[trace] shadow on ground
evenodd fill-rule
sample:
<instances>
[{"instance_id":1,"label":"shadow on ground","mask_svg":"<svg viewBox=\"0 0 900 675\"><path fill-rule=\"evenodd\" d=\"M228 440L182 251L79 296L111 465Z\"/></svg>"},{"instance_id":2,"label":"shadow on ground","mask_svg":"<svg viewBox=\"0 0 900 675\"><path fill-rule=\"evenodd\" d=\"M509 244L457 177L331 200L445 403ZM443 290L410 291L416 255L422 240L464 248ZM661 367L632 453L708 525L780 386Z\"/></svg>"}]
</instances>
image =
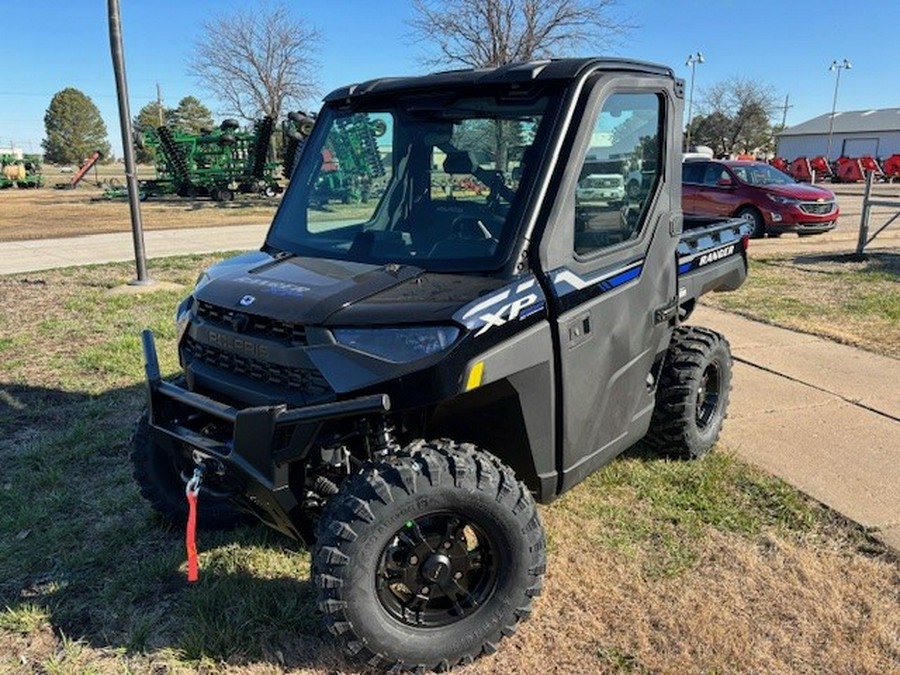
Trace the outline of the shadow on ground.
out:
<instances>
[{"instance_id":1,"label":"shadow on ground","mask_svg":"<svg viewBox=\"0 0 900 675\"><path fill-rule=\"evenodd\" d=\"M843 271L852 271L867 274L886 274L900 276L900 252L880 250L871 250L859 256L855 253L844 253L840 254L830 253L798 255L788 260L793 264L809 271L816 271L828 274L839 273Z\"/></svg>"}]
</instances>

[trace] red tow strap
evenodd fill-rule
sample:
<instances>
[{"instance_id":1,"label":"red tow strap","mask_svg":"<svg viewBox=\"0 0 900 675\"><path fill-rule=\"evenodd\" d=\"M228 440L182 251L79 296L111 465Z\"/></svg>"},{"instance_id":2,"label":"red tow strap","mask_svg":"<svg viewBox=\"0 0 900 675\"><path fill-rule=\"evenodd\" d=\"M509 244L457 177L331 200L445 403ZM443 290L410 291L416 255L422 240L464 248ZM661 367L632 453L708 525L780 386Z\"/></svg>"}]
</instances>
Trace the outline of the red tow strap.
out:
<instances>
[{"instance_id":1,"label":"red tow strap","mask_svg":"<svg viewBox=\"0 0 900 675\"><path fill-rule=\"evenodd\" d=\"M196 544L196 535L197 503L199 492L199 476L196 472L195 475L188 483L186 489L186 496L188 504L188 517L186 527L186 535L185 539L186 545L188 570L187 577L188 581L192 583L198 581L199 575L199 565Z\"/></svg>"}]
</instances>

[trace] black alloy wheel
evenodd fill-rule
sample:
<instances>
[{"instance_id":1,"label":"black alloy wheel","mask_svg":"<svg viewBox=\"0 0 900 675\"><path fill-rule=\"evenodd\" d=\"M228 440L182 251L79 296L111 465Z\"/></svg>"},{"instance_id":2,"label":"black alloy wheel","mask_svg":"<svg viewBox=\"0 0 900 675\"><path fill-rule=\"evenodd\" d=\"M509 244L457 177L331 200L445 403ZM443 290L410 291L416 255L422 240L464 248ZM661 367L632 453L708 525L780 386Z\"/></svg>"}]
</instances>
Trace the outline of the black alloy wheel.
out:
<instances>
[{"instance_id":1,"label":"black alloy wheel","mask_svg":"<svg viewBox=\"0 0 900 675\"><path fill-rule=\"evenodd\" d=\"M721 378L718 361L711 361L707 365L701 377L697 394L696 411L696 420L698 428L705 429L715 418L721 398L720 393Z\"/></svg>"},{"instance_id":2,"label":"black alloy wheel","mask_svg":"<svg viewBox=\"0 0 900 675\"><path fill-rule=\"evenodd\" d=\"M490 599L496 589L498 573L495 557L496 542L477 524L454 513L438 513L406 521L401 529L395 533L382 553L376 573L376 586L379 600L387 612L399 621L414 626L435 627L447 625L472 614Z\"/></svg>"}]
</instances>

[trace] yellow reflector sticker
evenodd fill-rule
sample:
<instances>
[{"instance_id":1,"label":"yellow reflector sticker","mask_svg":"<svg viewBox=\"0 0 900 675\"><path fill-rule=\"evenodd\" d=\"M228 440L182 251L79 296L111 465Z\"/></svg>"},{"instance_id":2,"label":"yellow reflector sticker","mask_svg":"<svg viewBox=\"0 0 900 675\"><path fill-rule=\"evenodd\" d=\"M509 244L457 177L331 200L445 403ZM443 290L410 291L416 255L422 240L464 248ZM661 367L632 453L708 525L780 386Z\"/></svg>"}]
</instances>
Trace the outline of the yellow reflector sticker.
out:
<instances>
[{"instance_id":1,"label":"yellow reflector sticker","mask_svg":"<svg viewBox=\"0 0 900 675\"><path fill-rule=\"evenodd\" d=\"M479 362L473 365L469 373L466 385L465 391L469 391L480 386L482 381L484 368L484 362Z\"/></svg>"}]
</instances>

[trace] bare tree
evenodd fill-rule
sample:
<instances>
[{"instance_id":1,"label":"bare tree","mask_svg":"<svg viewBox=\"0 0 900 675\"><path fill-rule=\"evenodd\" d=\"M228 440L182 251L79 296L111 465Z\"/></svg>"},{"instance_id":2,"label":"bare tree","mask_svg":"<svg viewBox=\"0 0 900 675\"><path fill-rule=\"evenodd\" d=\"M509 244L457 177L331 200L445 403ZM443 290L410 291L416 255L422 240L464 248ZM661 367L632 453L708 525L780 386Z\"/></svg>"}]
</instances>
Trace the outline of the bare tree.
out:
<instances>
[{"instance_id":1,"label":"bare tree","mask_svg":"<svg viewBox=\"0 0 900 675\"><path fill-rule=\"evenodd\" d=\"M472 67L487 67L553 56L562 56L577 48L608 49L633 27L628 21L612 15L618 0L468 0L464 9L451 0L413 0L415 16L410 23L418 41L435 45L439 54L427 60L432 65L458 65Z\"/></svg>"},{"instance_id":2,"label":"bare tree","mask_svg":"<svg viewBox=\"0 0 900 675\"><path fill-rule=\"evenodd\" d=\"M771 119L777 106L777 97L774 89L771 85L755 80L736 76L726 80L717 82L704 91L699 109L701 114L694 119L692 127L692 136L696 141L713 147L719 155L741 152L767 151L772 142L773 134Z\"/></svg>"},{"instance_id":3,"label":"bare tree","mask_svg":"<svg viewBox=\"0 0 900 675\"><path fill-rule=\"evenodd\" d=\"M228 105L230 113L249 121L265 115L278 119L286 106L299 106L316 93L317 85L315 74L319 66L313 57L320 41L316 28L293 17L285 5L264 3L252 9L242 9L204 23L202 36L195 45L194 56L188 67L190 73L196 77L202 86Z\"/></svg>"}]
</instances>

